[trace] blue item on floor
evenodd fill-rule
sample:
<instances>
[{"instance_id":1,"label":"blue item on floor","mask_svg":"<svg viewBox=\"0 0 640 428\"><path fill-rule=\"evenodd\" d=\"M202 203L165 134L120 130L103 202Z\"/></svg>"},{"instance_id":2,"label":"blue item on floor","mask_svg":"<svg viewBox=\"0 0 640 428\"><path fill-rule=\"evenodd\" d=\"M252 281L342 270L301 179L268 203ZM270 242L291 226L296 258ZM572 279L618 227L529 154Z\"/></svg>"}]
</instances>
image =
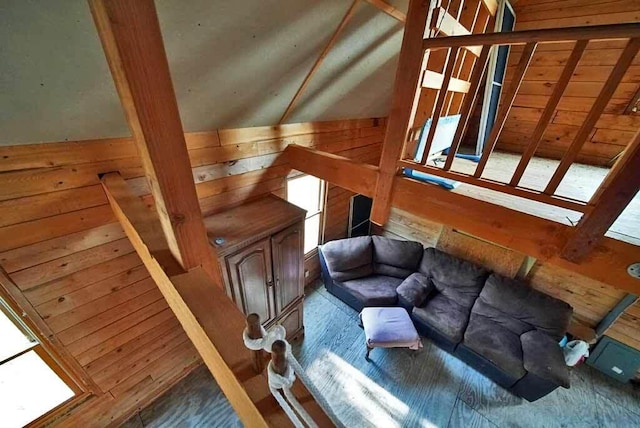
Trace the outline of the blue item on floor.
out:
<instances>
[{"instance_id":1,"label":"blue item on floor","mask_svg":"<svg viewBox=\"0 0 640 428\"><path fill-rule=\"evenodd\" d=\"M456 188L461 184L453 180L448 179L413 170L409 168L404 168L403 172L405 176L419 180L425 182L438 185L442 187L447 190L451 190Z\"/></svg>"},{"instance_id":2,"label":"blue item on floor","mask_svg":"<svg viewBox=\"0 0 640 428\"><path fill-rule=\"evenodd\" d=\"M472 161L477 163L481 160L481 156L467 154L463 154L457 153L455 157ZM442 150L442 155L448 155L449 151L449 148Z\"/></svg>"}]
</instances>

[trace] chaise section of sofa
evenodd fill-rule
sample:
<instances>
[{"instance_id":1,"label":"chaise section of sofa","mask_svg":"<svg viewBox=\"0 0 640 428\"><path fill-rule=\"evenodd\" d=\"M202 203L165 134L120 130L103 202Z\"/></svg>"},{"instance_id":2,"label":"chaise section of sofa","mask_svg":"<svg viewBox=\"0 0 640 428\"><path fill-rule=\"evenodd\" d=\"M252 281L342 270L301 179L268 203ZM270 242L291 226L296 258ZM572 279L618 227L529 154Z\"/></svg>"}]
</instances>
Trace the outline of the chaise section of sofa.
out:
<instances>
[{"instance_id":1,"label":"chaise section of sofa","mask_svg":"<svg viewBox=\"0 0 640 428\"><path fill-rule=\"evenodd\" d=\"M569 373L565 363L559 342L567 330L573 309L566 303L538 291L519 281L492 274L488 279L473 307L463 341L456 350L456 355L474 367L480 359L483 363L476 368L504 387L532 402L560 386L569 387Z\"/></svg>"},{"instance_id":2,"label":"chaise section of sofa","mask_svg":"<svg viewBox=\"0 0 640 428\"><path fill-rule=\"evenodd\" d=\"M323 281L327 290L359 312L365 307L384 306L396 306L398 301L397 287L410 275L417 270L422 257L422 245L416 242L400 241L377 236L366 236L339 240L329 242L319 247L319 255Z\"/></svg>"}]
</instances>

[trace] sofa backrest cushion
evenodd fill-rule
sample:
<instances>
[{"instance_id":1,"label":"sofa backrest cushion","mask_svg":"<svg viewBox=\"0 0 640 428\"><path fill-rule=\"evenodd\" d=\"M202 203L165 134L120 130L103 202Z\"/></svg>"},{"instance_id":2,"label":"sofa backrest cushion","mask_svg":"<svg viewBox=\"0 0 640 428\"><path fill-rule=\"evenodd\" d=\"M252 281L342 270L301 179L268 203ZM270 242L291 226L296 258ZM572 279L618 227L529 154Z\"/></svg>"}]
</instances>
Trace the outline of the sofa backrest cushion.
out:
<instances>
[{"instance_id":1,"label":"sofa backrest cushion","mask_svg":"<svg viewBox=\"0 0 640 428\"><path fill-rule=\"evenodd\" d=\"M373 270L375 274L397 277L404 279L413 273L417 271L422 257L423 247L419 242L396 240L378 236L372 236L373 248Z\"/></svg>"},{"instance_id":2,"label":"sofa backrest cushion","mask_svg":"<svg viewBox=\"0 0 640 428\"><path fill-rule=\"evenodd\" d=\"M518 334L522 334L527 331L535 329L551 336L558 341L563 337L568 328L573 309L569 304L532 288L527 284L520 281L504 277L494 273L488 278L476 305L479 307L474 306L473 312L479 312L486 316L488 311L494 313L491 317L497 322Z\"/></svg>"},{"instance_id":3,"label":"sofa backrest cushion","mask_svg":"<svg viewBox=\"0 0 640 428\"><path fill-rule=\"evenodd\" d=\"M358 237L331 241L321 246L321 250L331 277L334 281L341 282L368 276L373 274L373 268L372 264L373 254L373 244L370 236Z\"/></svg>"},{"instance_id":4,"label":"sofa backrest cushion","mask_svg":"<svg viewBox=\"0 0 640 428\"><path fill-rule=\"evenodd\" d=\"M434 285L438 292L455 301L460 305L468 308L472 307L480 292L489 273L487 269L462 259L453 256L434 248L425 249L419 269L420 272L430 277Z\"/></svg>"}]
</instances>

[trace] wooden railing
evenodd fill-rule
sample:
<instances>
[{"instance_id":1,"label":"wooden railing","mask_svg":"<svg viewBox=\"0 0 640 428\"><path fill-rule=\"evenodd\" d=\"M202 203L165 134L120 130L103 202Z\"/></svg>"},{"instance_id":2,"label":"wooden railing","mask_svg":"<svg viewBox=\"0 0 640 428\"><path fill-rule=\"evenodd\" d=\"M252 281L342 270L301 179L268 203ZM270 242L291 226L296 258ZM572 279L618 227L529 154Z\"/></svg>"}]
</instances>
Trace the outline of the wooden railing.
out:
<instances>
[{"instance_id":1,"label":"wooden railing","mask_svg":"<svg viewBox=\"0 0 640 428\"><path fill-rule=\"evenodd\" d=\"M512 195L584 213L590 213L596 205L596 195L589 201L577 200L555 194L558 187L577 157L626 72L640 49L640 23L613 25L522 31L504 33L474 34L455 37L427 38L422 45L426 55L436 51L446 50L444 73L435 77L429 70L423 70L424 79L428 79L432 82L421 86L439 89L431 117L431 123L420 162L415 162L412 155L417 144L416 124L409 123L403 149L396 166L406 168ZM520 183L526 169L534 155L583 54L590 41L628 40L611 72L545 188L541 190L524 187ZM489 159L499 140L500 135L537 46L542 43L574 42L573 49L539 119L537 124L512 176L504 182L484 178L483 174ZM470 174L452 170L453 162L468 129L479 89L482 85L490 49L505 46L524 45L523 49L510 82L506 81L495 120L474 173ZM462 90L466 94L460 110L449 114L459 113L461 117L443 167L426 164L436 131L436 124L445 111L444 102L448 93ZM467 86L453 78L453 64L458 63L460 54L472 50L478 57ZM630 145L637 144L637 137Z\"/></svg>"}]
</instances>

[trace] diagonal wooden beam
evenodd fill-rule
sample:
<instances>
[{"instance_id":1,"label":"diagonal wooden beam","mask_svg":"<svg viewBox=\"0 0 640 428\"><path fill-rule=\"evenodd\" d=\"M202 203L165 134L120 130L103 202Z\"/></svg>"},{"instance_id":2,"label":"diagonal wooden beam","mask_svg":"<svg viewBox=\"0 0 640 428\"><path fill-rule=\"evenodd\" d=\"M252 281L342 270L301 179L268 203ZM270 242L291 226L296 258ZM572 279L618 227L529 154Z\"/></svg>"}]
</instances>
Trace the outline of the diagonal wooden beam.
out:
<instances>
[{"instance_id":1,"label":"diagonal wooden beam","mask_svg":"<svg viewBox=\"0 0 640 428\"><path fill-rule=\"evenodd\" d=\"M382 0L365 0L370 4L381 10L383 12L403 23L406 22L406 15L402 12L397 9L386 2Z\"/></svg>"},{"instance_id":2,"label":"diagonal wooden beam","mask_svg":"<svg viewBox=\"0 0 640 428\"><path fill-rule=\"evenodd\" d=\"M512 106L516 96L535 51L537 45L534 41L526 45L521 56L513 78L506 91L501 97L501 105L488 138L485 143L482 156L474 175L477 178L481 177L488 160L496 145Z\"/></svg>"},{"instance_id":3,"label":"diagonal wooden beam","mask_svg":"<svg viewBox=\"0 0 640 428\"><path fill-rule=\"evenodd\" d=\"M569 57L560 77L556 83L552 94L548 101L532 135L530 141L519 162L510 182L510 186L517 186L519 183L531 159L534 155L541 140L549 124L567 86L570 81L588 43L588 40L579 40L576 43Z\"/></svg>"},{"instance_id":4,"label":"diagonal wooden beam","mask_svg":"<svg viewBox=\"0 0 640 428\"><path fill-rule=\"evenodd\" d=\"M148 208L131 190L119 174L111 173L103 176L101 182L115 215L142 261L180 323L245 426L267 427L291 426L288 418L270 393L265 371L257 375L253 370L250 354L245 348L241 335L245 325L244 317L235 304L225 295L223 290L214 286L208 274L200 267L185 272L171 256L159 224L159 219L156 213ZM297 381L293 389L294 394L321 427L333 426L330 420L301 382Z\"/></svg>"},{"instance_id":5,"label":"diagonal wooden beam","mask_svg":"<svg viewBox=\"0 0 640 428\"><path fill-rule=\"evenodd\" d=\"M353 16L356 9L360 1L361 0L354 0L336 29L331 38L320 54L316 61L311 68L292 99L286 109L279 121L280 125L288 118L297 102L306 88L313 76L317 71L330 51L336 43L340 35Z\"/></svg>"},{"instance_id":6,"label":"diagonal wooden beam","mask_svg":"<svg viewBox=\"0 0 640 428\"><path fill-rule=\"evenodd\" d=\"M418 0L410 0L406 24L395 78L394 93L389 115L383 146L378 177L376 184L371 216L371 220L378 225L383 225L388 219L392 194L393 179L397 169L396 164L402 151L414 115L417 107L416 94L420 87L424 54L422 47L422 42L430 11L430 5L428 1Z\"/></svg>"},{"instance_id":7,"label":"diagonal wooden beam","mask_svg":"<svg viewBox=\"0 0 640 428\"><path fill-rule=\"evenodd\" d=\"M575 229L573 234L562 251L562 257L574 262L579 262L597 245L614 222L635 196L640 188L640 129L632 141L610 171L605 180L589 203L594 209L582 217Z\"/></svg>"},{"instance_id":8,"label":"diagonal wooden beam","mask_svg":"<svg viewBox=\"0 0 640 428\"><path fill-rule=\"evenodd\" d=\"M640 49L640 38L630 39L611 72L608 78L568 149L550 180L544 191L545 194L554 194L567 172L579 153L592 131L605 108L635 57Z\"/></svg>"},{"instance_id":9,"label":"diagonal wooden beam","mask_svg":"<svg viewBox=\"0 0 640 428\"><path fill-rule=\"evenodd\" d=\"M210 274L217 284L222 285L220 273L208 240L196 194L189 158L157 15L153 0L90 0L91 10L123 108L143 165L171 254L185 270L201 266Z\"/></svg>"}]
</instances>

